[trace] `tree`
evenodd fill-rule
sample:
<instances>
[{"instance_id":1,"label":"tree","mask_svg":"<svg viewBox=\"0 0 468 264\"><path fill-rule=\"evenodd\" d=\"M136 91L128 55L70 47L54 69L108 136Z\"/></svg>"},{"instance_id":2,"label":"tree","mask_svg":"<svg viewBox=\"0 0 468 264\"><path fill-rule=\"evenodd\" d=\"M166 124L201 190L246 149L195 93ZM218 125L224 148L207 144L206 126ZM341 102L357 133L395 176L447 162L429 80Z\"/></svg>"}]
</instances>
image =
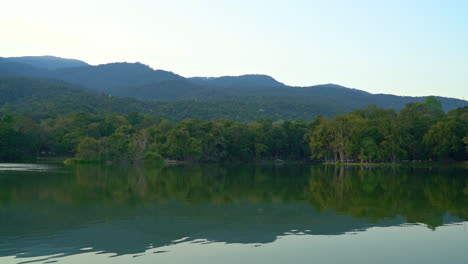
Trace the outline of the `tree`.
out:
<instances>
[{"instance_id":1,"label":"tree","mask_svg":"<svg viewBox=\"0 0 468 264\"><path fill-rule=\"evenodd\" d=\"M402 148L403 144L403 140L402 129L397 117L397 116L393 110L390 110L380 116L378 120L378 127L383 137L383 139L380 144L382 156L388 160L391 160L394 164L399 158L404 159L406 155L406 151Z\"/></svg>"},{"instance_id":2,"label":"tree","mask_svg":"<svg viewBox=\"0 0 468 264\"><path fill-rule=\"evenodd\" d=\"M130 156L133 161L141 161L144 157L150 144L151 140L151 136L147 130L145 129L140 129L142 130L138 130L132 135L130 139L129 146Z\"/></svg>"},{"instance_id":3,"label":"tree","mask_svg":"<svg viewBox=\"0 0 468 264\"><path fill-rule=\"evenodd\" d=\"M4 115L0 121L0 160L5 161L14 161L22 158L25 151L26 145L25 147L26 139L24 134L14 129L14 120L12 116L8 115Z\"/></svg>"},{"instance_id":4,"label":"tree","mask_svg":"<svg viewBox=\"0 0 468 264\"><path fill-rule=\"evenodd\" d=\"M143 160L146 164L147 163L155 165L163 165L164 163L164 159L159 153L155 152L147 152L144 157Z\"/></svg>"},{"instance_id":5,"label":"tree","mask_svg":"<svg viewBox=\"0 0 468 264\"><path fill-rule=\"evenodd\" d=\"M353 139L360 131L362 127L363 119L359 116L352 113L341 116L337 116L333 119L331 123L332 139L332 146L339 155L340 160L342 163L348 158L348 154L351 154L353 150Z\"/></svg>"},{"instance_id":6,"label":"tree","mask_svg":"<svg viewBox=\"0 0 468 264\"><path fill-rule=\"evenodd\" d=\"M133 127L128 125L125 125L118 128L111 136L107 138L103 138L103 142L102 144L105 149L104 154L106 160L127 162L132 160L133 156L131 152L130 145L131 138L132 138L136 131Z\"/></svg>"},{"instance_id":7,"label":"tree","mask_svg":"<svg viewBox=\"0 0 468 264\"><path fill-rule=\"evenodd\" d=\"M465 149L467 154L468 152L468 135L467 133L466 137L464 137L463 141L465 145Z\"/></svg>"},{"instance_id":8,"label":"tree","mask_svg":"<svg viewBox=\"0 0 468 264\"><path fill-rule=\"evenodd\" d=\"M311 159L323 159L328 164L328 158L332 149L331 141L332 139L331 121L325 117L320 116L315 119L308 132L305 136L309 144L311 151Z\"/></svg>"},{"instance_id":9,"label":"tree","mask_svg":"<svg viewBox=\"0 0 468 264\"><path fill-rule=\"evenodd\" d=\"M413 160L427 158L426 152L424 151L423 138L431 126L444 117L444 113L442 109L441 104L438 100L433 97L428 97L424 103L409 103L399 114L399 121L402 127L402 135L404 135L403 141L404 143L404 148Z\"/></svg>"},{"instance_id":10,"label":"tree","mask_svg":"<svg viewBox=\"0 0 468 264\"><path fill-rule=\"evenodd\" d=\"M460 159L464 157L463 143L464 130L462 124L454 120L450 120L448 121L440 121L431 127L428 132L424 135L423 142L426 148L426 150L432 158L439 160L446 160L450 158L455 159Z\"/></svg>"},{"instance_id":11,"label":"tree","mask_svg":"<svg viewBox=\"0 0 468 264\"><path fill-rule=\"evenodd\" d=\"M77 156L80 160L89 161L96 161L101 160L102 151L100 147L100 142L97 140L91 137L85 137L78 146Z\"/></svg>"},{"instance_id":12,"label":"tree","mask_svg":"<svg viewBox=\"0 0 468 264\"><path fill-rule=\"evenodd\" d=\"M359 158L362 162L366 160L370 162L374 160L376 160L380 158L379 148L378 147L375 141L372 137L365 137L361 142L361 148Z\"/></svg>"}]
</instances>

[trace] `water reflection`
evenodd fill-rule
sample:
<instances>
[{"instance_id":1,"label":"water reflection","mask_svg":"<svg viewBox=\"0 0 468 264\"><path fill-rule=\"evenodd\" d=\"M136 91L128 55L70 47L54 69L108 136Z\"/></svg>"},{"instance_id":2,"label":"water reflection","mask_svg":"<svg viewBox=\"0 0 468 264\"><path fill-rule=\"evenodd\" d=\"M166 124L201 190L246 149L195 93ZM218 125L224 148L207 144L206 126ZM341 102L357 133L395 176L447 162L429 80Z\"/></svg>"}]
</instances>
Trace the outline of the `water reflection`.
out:
<instances>
[{"instance_id":1,"label":"water reflection","mask_svg":"<svg viewBox=\"0 0 468 264\"><path fill-rule=\"evenodd\" d=\"M51 165L41 164L36 164L8 163L0 163L0 172L3 171L46 171L50 170L54 168L55 167Z\"/></svg>"},{"instance_id":2,"label":"water reflection","mask_svg":"<svg viewBox=\"0 0 468 264\"><path fill-rule=\"evenodd\" d=\"M182 243L208 243L217 242L262 245L289 235L335 235L355 233L374 227L398 226L409 223L422 223L434 231L439 226L468 220L468 178L464 169L438 168L434 169L394 168L371 169L315 166L211 166L152 168L79 166L75 168L63 168L59 171L7 171L0 175L0 256L43 257L47 259L58 254L62 257L89 252L111 253L115 255L138 254L150 249L163 254L158 248L168 245Z\"/></svg>"}]
</instances>

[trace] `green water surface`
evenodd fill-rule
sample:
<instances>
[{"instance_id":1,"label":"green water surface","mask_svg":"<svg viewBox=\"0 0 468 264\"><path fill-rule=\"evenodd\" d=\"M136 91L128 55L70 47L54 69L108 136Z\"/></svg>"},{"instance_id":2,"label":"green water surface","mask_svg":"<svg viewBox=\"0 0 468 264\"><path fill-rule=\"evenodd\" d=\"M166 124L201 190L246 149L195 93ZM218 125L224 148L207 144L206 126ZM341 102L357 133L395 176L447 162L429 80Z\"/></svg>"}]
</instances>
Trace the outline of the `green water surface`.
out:
<instances>
[{"instance_id":1,"label":"green water surface","mask_svg":"<svg viewBox=\"0 0 468 264\"><path fill-rule=\"evenodd\" d=\"M293 165L232 165L228 166L214 165L173 166L160 168L139 166L82 166L70 167L42 164L0 164L0 263L433 263L468 263L468 235L466 224L468 217L468 170L461 168L403 168L399 167L375 168Z\"/></svg>"}]
</instances>

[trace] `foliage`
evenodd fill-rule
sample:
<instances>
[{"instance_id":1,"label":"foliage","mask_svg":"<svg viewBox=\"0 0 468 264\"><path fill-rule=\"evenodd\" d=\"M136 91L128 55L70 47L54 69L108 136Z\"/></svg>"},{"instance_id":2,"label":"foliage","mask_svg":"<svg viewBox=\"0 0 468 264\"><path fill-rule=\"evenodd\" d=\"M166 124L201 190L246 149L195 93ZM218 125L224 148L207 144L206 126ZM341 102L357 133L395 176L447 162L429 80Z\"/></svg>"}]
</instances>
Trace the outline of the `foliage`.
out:
<instances>
[{"instance_id":1,"label":"foliage","mask_svg":"<svg viewBox=\"0 0 468 264\"><path fill-rule=\"evenodd\" d=\"M147 163L156 165L160 165L164 164L164 159L159 153L153 152L147 152L144 157L144 162Z\"/></svg>"},{"instance_id":2,"label":"foliage","mask_svg":"<svg viewBox=\"0 0 468 264\"><path fill-rule=\"evenodd\" d=\"M465 149L468 154L468 133L467 135L463 140L463 141L465 145Z\"/></svg>"},{"instance_id":3,"label":"foliage","mask_svg":"<svg viewBox=\"0 0 468 264\"><path fill-rule=\"evenodd\" d=\"M312 123L309 131L306 136L312 151L312 158L327 161L331 159L342 162L353 162L357 160L364 162L395 162L407 159L414 160L466 160L467 156L463 149L463 138L468 131L468 107L453 110L446 115L442 110L441 103L430 96L424 103L409 103L398 115L392 110L377 109L374 105L362 110L357 110L344 115L339 115L332 119L318 118Z\"/></svg>"},{"instance_id":4,"label":"foliage","mask_svg":"<svg viewBox=\"0 0 468 264\"><path fill-rule=\"evenodd\" d=\"M203 162L250 162L266 160L284 160L299 161L314 160L348 162L395 162L407 159L416 160L466 160L466 155L463 138L468 134L467 107L454 110L447 114L443 113L440 103L431 98L423 103L410 104L398 114L391 110L385 110L372 106L332 118L321 116L308 123L301 121L274 121L267 119L246 123L239 123L227 120L206 121L201 119L186 119L178 123L169 121L136 111L132 111L125 114L93 114L81 112L36 120L26 116L16 116L4 115L0 121L0 160L9 161L41 156L59 156L76 157L75 161L92 162L117 161L123 163L144 161L145 157L158 160L156 153L165 159L182 161Z\"/></svg>"}]
</instances>

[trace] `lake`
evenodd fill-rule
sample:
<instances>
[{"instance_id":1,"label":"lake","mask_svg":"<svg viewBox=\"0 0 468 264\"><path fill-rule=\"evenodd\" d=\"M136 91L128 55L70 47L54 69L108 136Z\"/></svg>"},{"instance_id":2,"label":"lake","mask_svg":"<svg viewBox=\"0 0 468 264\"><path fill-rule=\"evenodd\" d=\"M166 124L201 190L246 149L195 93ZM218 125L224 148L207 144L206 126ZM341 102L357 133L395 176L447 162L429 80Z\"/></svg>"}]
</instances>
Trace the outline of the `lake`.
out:
<instances>
[{"instance_id":1,"label":"lake","mask_svg":"<svg viewBox=\"0 0 468 264\"><path fill-rule=\"evenodd\" d=\"M157 168L151 167L81 166L71 167L49 164L0 164L0 263L262 263L468 263L468 170L461 168L403 168L399 167L377 168L345 167L310 165L200 165Z\"/></svg>"}]
</instances>

